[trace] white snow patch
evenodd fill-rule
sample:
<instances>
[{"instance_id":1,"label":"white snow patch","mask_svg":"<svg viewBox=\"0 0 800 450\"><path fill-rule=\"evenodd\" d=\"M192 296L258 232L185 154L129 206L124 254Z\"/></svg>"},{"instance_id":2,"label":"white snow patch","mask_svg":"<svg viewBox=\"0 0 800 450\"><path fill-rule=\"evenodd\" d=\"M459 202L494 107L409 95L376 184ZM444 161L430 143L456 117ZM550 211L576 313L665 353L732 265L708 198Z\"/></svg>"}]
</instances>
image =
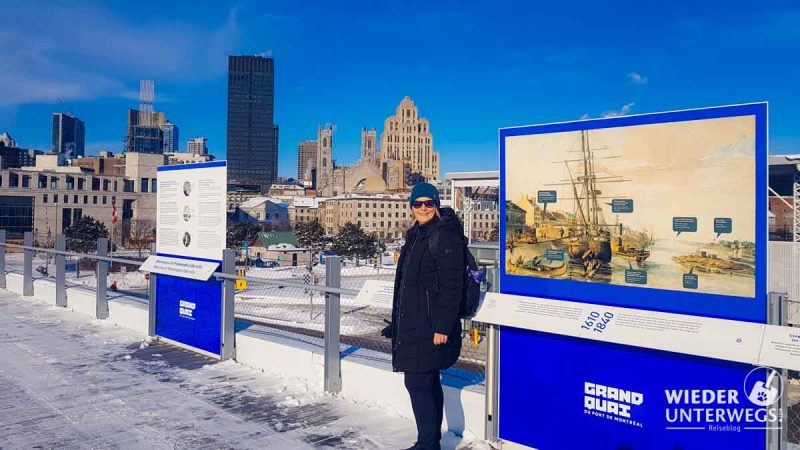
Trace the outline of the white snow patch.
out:
<instances>
[{"instance_id":1,"label":"white snow patch","mask_svg":"<svg viewBox=\"0 0 800 450\"><path fill-rule=\"evenodd\" d=\"M290 396L286 396L284 400L277 403L276 405L279 407L295 407L300 406L300 401Z\"/></svg>"}]
</instances>

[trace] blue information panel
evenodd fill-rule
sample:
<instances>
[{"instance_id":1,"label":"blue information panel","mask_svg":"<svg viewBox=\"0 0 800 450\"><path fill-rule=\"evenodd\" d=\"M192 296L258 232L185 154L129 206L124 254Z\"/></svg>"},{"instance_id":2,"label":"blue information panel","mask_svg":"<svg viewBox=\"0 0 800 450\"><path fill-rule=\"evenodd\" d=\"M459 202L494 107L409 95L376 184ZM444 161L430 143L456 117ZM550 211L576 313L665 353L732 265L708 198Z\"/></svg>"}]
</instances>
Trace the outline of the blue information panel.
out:
<instances>
[{"instance_id":1,"label":"blue information panel","mask_svg":"<svg viewBox=\"0 0 800 450\"><path fill-rule=\"evenodd\" d=\"M201 281L164 275L159 275L156 279L157 310L156 334L180 343L217 355L221 355L222 299L222 282L213 278L208 281Z\"/></svg>"},{"instance_id":2,"label":"blue information panel","mask_svg":"<svg viewBox=\"0 0 800 450\"><path fill-rule=\"evenodd\" d=\"M766 427L779 426L777 408L772 404L762 406L777 398L769 390L762 389L769 372L752 366L516 329L504 328L501 339L499 428L500 438L541 450L676 450L750 450L764 448Z\"/></svg>"},{"instance_id":3,"label":"blue information panel","mask_svg":"<svg viewBox=\"0 0 800 450\"><path fill-rule=\"evenodd\" d=\"M763 103L500 129L500 210L501 256L500 289L502 293L753 322L766 322L767 176L767 105ZM651 450L764 449L766 427L778 426L772 405L776 395L766 369L739 364L503 327L500 334L499 401L499 438L543 450ZM733 179L741 189L729 189Z\"/></svg>"}]
</instances>

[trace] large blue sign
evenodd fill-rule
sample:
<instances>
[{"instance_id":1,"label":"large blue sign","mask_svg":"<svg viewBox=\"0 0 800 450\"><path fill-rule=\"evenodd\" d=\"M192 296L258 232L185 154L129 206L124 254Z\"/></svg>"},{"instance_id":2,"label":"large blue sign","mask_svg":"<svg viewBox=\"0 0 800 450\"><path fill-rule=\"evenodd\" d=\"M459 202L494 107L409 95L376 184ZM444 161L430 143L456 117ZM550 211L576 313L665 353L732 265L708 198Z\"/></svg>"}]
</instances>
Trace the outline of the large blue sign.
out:
<instances>
[{"instance_id":1,"label":"large blue sign","mask_svg":"<svg viewBox=\"0 0 800 450\"><path fill-rule=\"evenodd\" d=\"M213 278L207 281L201 281L165 275L159 275L156 279L156 293L157 299L156 310L156 335L217 355L221 355L222 299L222 282Z\"/></svg>"},{"instance_id":2,"label":"large blue sign","mask_svg":"<svg viewBox=\"0 0 800 450\"><path fill-rule=\"evenodd\" d=\"M751 104L500 129L500 231L502 236L500 286L502 293L755 322L766 322L767 172L767 104ZM500 334L499 379L499 438L542 450L663 450L752 449L765 448L765 428L780 426L773 400L777 397L766 369L740 364L503 327ZM525 227L506 231L509 212L519 224L524 215ZM546 205L541 204L538 192L555 191ZM558 252L564 255L563 262L547 257Z\"/></svg>"},{"instance_id":3,"label":"large blue sign","mask_svg":"<svg viewBox=\"0 0 800 450\"><path fill-rule=\"evenodd\" d=\"M779 390L766 388L764 369L742 364L707 359L523 330L504 328L501 340L499 407L499 438L542 450L707 450L711 449L748 450L764 448L766 428L780 426L776 402Z\"/></svg>"}]
</instances>

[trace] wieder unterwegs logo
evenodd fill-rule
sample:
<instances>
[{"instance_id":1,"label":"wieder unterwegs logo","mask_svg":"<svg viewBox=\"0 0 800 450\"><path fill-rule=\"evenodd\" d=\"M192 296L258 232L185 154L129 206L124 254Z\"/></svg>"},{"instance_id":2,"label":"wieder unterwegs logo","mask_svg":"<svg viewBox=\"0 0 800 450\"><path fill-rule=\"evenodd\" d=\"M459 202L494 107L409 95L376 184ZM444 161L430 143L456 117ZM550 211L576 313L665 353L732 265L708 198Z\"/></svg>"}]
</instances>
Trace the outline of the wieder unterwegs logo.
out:
<instances>
[{"instance_id":1,"label":"wieder unterwegs logo","mask_svg":"<svg viewBox=\"0 0 800 450\"><path fill-rule=\"evenodd\" d=\"M584 382L584 414L590 415L608 420L624 423L641 428L643 428L642 422L636 418L637 409L644 403L644 394L630 390L588 382Z\"/></svg>"},{"instance_id":2,"label":"wieder unterwegs logo","mask_svg":"<svg viewBox=\"0 0 800 450\"><path fill-rule=\"evenodd\" d=\"M774 369L766 367L756 367L747 374L741 387L726 389L669 389L665 391L667 405L666 412L667 430L698 430L732 432L739 432L747 430L761 430L782 426L782 417L779 407L779 401L783 393L783 381L779 373Z\"/></svg>"}]
</instances>

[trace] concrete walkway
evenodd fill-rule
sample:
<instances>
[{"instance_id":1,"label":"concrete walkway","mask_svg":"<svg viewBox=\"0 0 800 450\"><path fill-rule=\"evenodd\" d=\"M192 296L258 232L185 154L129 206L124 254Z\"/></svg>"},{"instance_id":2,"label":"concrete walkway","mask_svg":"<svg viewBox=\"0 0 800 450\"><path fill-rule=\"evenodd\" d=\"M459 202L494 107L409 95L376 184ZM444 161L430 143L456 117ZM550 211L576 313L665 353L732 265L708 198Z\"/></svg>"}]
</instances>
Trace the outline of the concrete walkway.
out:
<instances>
[{"instance_id":1,"label":"concrete walkway","mask_svg":"<svg viewBox=\"0 0 800 450\"><path fill-rule=\"evenodd\" d=\"M354 404L319 393L302 382L256 371L231 362L221 363L169 345L144 341L133 332L0 290L0 448L93 448L171 449L272 448L280 449L331 448L367 449L404 448L413 443L415 432L413 424L386 411ZM483 444L470 445L451 435L445 438L444 448L485 448Z\"/></svg>"}]
</instances>

